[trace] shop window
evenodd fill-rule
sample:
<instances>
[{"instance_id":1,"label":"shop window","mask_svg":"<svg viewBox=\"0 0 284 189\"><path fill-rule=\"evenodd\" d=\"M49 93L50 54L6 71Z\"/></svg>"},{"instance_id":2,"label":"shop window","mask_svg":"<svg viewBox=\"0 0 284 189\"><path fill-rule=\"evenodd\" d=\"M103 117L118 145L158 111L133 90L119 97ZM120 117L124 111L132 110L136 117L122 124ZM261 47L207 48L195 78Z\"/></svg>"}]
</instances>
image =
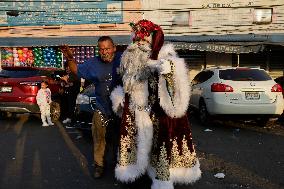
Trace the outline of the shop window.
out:
<instances>
[{"instance_id":1,"label":"shop window","mask_svg":"<svg viewBox=\"0 0 284 189\"><path fill-rule=\"evenodd\" d=\"M272 21L272 8L255 8L253 14L253 23L256 24L270 24Z\"/></svg>"},{"instance_id":2,"label":"shop window","mask_svg":"<svg viewBox=\"0 0 284 189\"><path fill-rule=\"evenodd\" d=\"M175 12L173 16L172 22L172 26L189 26L190 12L188 11L184 12Z\"/></svg>"}]
</instances>

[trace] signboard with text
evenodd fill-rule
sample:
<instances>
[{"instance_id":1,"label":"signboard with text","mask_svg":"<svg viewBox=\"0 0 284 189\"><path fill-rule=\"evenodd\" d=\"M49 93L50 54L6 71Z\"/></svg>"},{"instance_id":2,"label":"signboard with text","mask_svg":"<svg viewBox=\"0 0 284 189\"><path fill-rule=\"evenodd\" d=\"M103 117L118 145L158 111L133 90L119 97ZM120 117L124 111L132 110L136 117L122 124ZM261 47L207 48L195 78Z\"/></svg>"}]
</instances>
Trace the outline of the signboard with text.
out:
<instances>
[{"instance_id":1,"label":"signboard with text","mask_svg":"<svg viewBox=\"0 0 284 189\"><path fill-rule=\"evenodd\" d=\"M69 1L69 2L57 0L47 1L40 1L28 0L26 1L12 1L0 2L0 26L32 26L55 25L62 25L85 24L114 23L123 23L123 1L112 1L108 0L102 1L86 1Z\"/></svg>"}]
</instances>

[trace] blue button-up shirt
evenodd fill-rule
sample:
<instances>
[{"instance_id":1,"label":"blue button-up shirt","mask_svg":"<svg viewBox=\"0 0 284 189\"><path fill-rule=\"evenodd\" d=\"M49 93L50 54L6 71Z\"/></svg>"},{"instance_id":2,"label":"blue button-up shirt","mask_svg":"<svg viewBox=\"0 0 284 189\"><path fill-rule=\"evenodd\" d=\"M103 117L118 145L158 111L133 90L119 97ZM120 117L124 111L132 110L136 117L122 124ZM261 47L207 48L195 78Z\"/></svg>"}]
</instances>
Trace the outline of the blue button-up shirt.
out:
<instances>
[{"instance_id":1,"label":"blue button-up shirt","mask_svg":"<svg viewBox=\"0 0 284 189\"><path fill-rule=\"evenodd\" d=\"M112 62L108 63L103 62L100 57L97 57L91 58L87 60L82 64L78 64L78 72L77 70L78 77L86 79L93 82L95 84L95 88L96 106L103 114L107 116L111 116L112 112L110 96L110 94L113 88L117 85L121 83L121 79L118 73L119 65L120 65L121 53L117 52Z\"/></svg>"}]
</instances>

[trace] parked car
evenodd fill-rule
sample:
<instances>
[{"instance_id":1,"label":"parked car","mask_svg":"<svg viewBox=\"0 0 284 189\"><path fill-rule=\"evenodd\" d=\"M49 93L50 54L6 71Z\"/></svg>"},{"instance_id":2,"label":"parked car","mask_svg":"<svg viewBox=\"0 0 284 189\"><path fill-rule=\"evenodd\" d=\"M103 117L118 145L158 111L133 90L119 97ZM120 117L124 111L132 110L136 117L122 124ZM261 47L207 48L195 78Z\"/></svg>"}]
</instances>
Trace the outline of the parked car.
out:
<instances>
[{"instance_id":1,"label":"parked car","mask_svg":"<svg viewBox=\"0 0 284 189\"><path fill-rule=\"evenodd\" d=\"M30 67L4 67L0 72L0 117L5 116L6 113L28 113L35 114L40 113L40 111L36 101L36 97L37 93L40 88L40 84L43 80L47 80L49 84L49 87L52 93L51 116L53 120L57 120L60 116L60 88L61 88L59 80L57 78L62 71L57 71L50 69L46 69Z\"/></svg>"},{"instance_id":2,"label":"parked car","mask_svg":"<svg viewBox=\"0 0 284 189\"><path fill-rule=\"evenodd\" d=\"M75 127L79 129L84 129L89 130L91 129L93 113L95 109L96 104L95 91L95 86L94 84L90 84L80 93L77 96L76 102L75 113L74 119L73 119L71 124Z\"/></svg>"},{"instance_id":3,"label":"parked car","mask_svg":"<svg viewBox=\"0 0 284 189\"><path fill-rule=\"evenodd\" d=\"M282 88L283 90L284 86L284 76L279 76L281 77L276 78L274 81L279 84L280 84L280 85ZM282 92L283 96L284 94L284 89Z\"/></svg>"},{"instance_id":4,"label":"parked car","mask_svg":"<svg viewBox=\"0 0 284 189\"><path fill-rule=\"evenodd\" d=\"M279 76L281 77L276 78L274 81L279 84L280 84L283 90L284 86L284 76ZM283 122L284 122L284 111L279 118L278 121ZM282 93L284 97L284 89L282 92Z\"/></svg>"},{"instance_id":5,"label":"parked car","mask_svg":"<svg viewBox=\"0 0 284 189\"><path fill-rule=\"evenodd\" d=\"M235 117L249 119L254 119L262 126L267 126L273 123L276 120L271 118L279 116L282 114L284 106L282 91L282 87L278 84L262 69L257 68L235 67L218 67L214 68L209 68L202 71L195 76L191 84L191 90L190 107L191 107L198 111L200 120L203 124L207 124L213 116L224 116L233 118Z\"/></svg>"}]
</instances>

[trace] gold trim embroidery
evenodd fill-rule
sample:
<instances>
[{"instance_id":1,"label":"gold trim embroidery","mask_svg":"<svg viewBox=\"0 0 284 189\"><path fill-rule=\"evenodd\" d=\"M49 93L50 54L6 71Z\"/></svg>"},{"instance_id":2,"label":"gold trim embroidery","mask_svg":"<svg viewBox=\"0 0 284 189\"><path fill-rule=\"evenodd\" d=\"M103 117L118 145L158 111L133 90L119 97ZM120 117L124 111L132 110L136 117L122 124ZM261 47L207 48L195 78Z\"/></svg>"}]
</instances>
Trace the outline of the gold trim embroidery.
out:
<instances>
[{"instance_id":1,"label":"gold trim embroidery","mask_svg":"<svg viewBox=\"0 0 284 189\"><path fill-rule=\"evenodd\" d=\"M165 79L167 82L167 88L170 95L172 99L173 99L173 98L175 94L175 89L174 82L175 84L174 71L175 66L173 62L174 61L168 60L170 63L171 68L171 72L167 74L165 74L163 75Z\"/></svg>"},{"instance_id":2,"label":"gold trim embroidery","mask_svg":"<svg viewBox=\"0 0 284 189\"><path fill-rule=\"evenodd\" d=\"M156 174L158 179L164 181L169 180L170 174L169 167L170 169L169 162L169 161L167 157L167 153L165 145L165 143L163 143L163 144L160 148L160 152L159 159L156 165L157 165L156 170Z\"/></svg>"},{"instance_id":3,"label":"gold trim embroidery","mask_svg":"<svg viewBox=\"0 0 284 189\"><path fill-rule=\"evenodd\" d=\"M190 152L190 151L188 147L187 142L184 135L182 142L182 151L180 156L180 150L178 149L178 145L176 139L173 140L173 146L171 152L171 161L170 168L174 168L183 167L188 168L193 167L196 163L197 158L196 157L196 153L194 152Z\"/></svg>"},{"instance_id":4,"label":"gold trim embroidery","mask_svg":"<svg viewBox=\"0 0 284 189\"><path fill-rule=\"evenodd\" d=\"M120 143L121 144L120 149L120 157L119 162L120 166L125 166L136 163L137 155L136 142L135 144L136 133L137 131L135 127L135 124L133 123L131 115L126 115L126 120L127 124L126 128L127 134L126 136L121 136Z\"/></svg>"}]
</instances>

